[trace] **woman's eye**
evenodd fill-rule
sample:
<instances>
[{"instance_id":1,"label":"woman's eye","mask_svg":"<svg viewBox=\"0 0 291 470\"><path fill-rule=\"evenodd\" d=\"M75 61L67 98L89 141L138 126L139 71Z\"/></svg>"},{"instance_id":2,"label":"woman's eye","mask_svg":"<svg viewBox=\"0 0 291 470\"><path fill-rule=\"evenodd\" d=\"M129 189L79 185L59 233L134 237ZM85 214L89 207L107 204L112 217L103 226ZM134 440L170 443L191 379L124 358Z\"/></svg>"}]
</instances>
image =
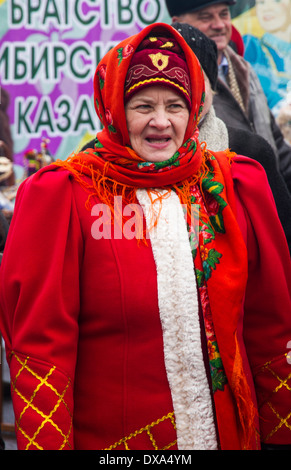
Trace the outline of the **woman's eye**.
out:
<instances>
[{"instance_id":1,"label":"woman's eye","mask_svg":"<svg viewBox=\"0 0 291 470\"><path fill-rule=\"evenodd\" d=\"M179 110L183 108L183 105L180 103L171 103L173 104L169 105L169 109L174 110Z\"/></svg>"},{"instance_id":2,"label":"woman's eye","mask_svg":"<svg viewBox=\"0 0 291 470\"><path fill-rule=\"evenodd\" d=\"M137 105L136 108L138 110L150 110L151 108L152 107L148 104L139 104L141 105Z\"/></svg>"}]
</instances>

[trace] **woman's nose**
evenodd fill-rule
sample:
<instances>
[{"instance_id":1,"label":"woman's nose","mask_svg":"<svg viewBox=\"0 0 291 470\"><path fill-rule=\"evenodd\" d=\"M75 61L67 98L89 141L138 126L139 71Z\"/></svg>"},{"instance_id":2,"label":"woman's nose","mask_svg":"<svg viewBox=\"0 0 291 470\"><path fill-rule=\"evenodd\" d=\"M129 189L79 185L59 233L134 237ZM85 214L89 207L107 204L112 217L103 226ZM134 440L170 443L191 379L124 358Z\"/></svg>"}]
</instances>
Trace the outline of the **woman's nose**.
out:
<instances>
[{"instance_id":1,"label":"woman's nose","mask_svg":"<svg viewBox=\"0 0 291 470\"><path fill-rule=\"evenodd\" d=\"M163 109L157 109L153 114L149 123L151 125L150 126L162 129L166 128L170 126L170 122L169 120L168 113Z\"/></svg>"}]
</instances>

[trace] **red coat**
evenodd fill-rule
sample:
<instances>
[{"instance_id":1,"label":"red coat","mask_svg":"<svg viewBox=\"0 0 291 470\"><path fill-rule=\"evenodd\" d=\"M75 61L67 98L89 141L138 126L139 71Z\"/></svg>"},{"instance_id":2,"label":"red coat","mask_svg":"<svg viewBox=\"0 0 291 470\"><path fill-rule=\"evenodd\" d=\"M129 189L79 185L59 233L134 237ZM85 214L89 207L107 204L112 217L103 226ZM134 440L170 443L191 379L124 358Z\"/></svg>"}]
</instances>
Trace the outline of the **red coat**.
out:
<instances>
[{"instance_id":1,"label":"red coat","mask_svg":"<svg viewBox=\"0 0 291 470\"><path fill-rule=\"evenodd\" d=\"M103 449L112 447L119 449L177 449L172 399L164 363L163 338L158 306L156 268L150 243L146 245L135 240L93 239L91 230L94 218L84 206L88 195L70 176L67 171L45 169L23 183L20 189L1 268L1 331L4 336L10 365L18 444L20 448L69 449ZM270 436L269 442L291 443L290 421L281 421L291 412L290 383L291 368L286 359L286 344L291 339L290 304L290 259L287 245L264 174L255 163L243 159L240 165L234 163L233 172L237 190L239 220L246 237L250 255L250 277L246 299L244 336L246 348L245 363L248 368L247 356L255 378L263 438ZM222 436L223 448L235 448L237 430L228 428L228 436ZM260 197L261 214L248 208L250 216L245 213L246 207ZM248 377L253 390L252 378Z\"/></svg>"}]
</instances>

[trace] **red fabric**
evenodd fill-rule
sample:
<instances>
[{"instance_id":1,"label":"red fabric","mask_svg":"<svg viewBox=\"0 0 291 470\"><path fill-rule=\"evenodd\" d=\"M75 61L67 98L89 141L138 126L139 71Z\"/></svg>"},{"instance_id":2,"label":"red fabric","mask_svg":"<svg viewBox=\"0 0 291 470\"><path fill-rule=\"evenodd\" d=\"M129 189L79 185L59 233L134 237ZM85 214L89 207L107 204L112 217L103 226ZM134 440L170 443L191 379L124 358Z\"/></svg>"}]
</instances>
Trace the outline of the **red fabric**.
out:
<instances>
[{"instance_id":1,"label":"red fabric","mask_svg":"<svg viewBox=\"0 0 291 470\"><path fill-rule=\"evenodd\" d=\"M243 57L244 55L244 49L245 49L243 40L241 35L239 31L232 25L232 32L231 39L234 43L237 49L237 53Z\"/></svg>"},{"instance_id":2,"label":"red fabric","mask_svg":"<svg viewBox=\"0 0 291 470\"><path fill-rule=\"evenodd\" d=\"M194 261L196 270L201 268L208 259L205 250L209 253L214 250L219 257L219 261L213 269L205 284L209 299L209 307L205 315L206 319L211 318L213 323L213 332L208 334L210 343L217 341L223 367L220 373L226 375L227 381L222 390L215 390L214 399L220 444L223 449L230 449L253 448L256 444L256 424L255 419L256 405L252 400L250 385L247 381L246 374L243 363L241 350L237 336L237 329L247 281L247 251L241 232L236 220L236 201L229 161L226 157L225 152L217 153L211 152L216 157L208 162L213 168L213 183L207 179L202 185L202 193L206 202L206 206L209 214L215 214L218 210L206 197L206 187L209 187L209 194L216 195L216 201L223 200L229 203L222 209L223 219L220 228L216 230L213 242L208 239L199 241L201 257L200 262L198 250ZM201 212L204 204L200 204ZM240 427L235 423L240 422ZM200 237L204 235L202 230Z\"/></svg>"},{"instance_id":3,"label":"red fabric","mask_svg":"<svg viewBox=\"0 0 291 470\"><path fill-rule=\"evenodd\" d=\"M164 365L162 334L158 308L155 264L150 245L139 244L134 240L95 240L91 234L92 224L96 219L85 208L87 193L64 171L41 171L23 184L18 194L16 208L0 272L1 286L1 330L5 338L9 362L12 368L12 382L18 386L26 400L31 400L31 407L12 389L12 395L18 422L17 436L20 449L41 447L52 450L61 446L59 428L67 435L71 425L70 442L74 449L104 449L174 412ZM67 380L69 384L65 401L70 404L69 411L62 407L62 415L55 413L52 418L55 425L44 426L46 433L36 432L46 419L33 407L43 402L45 417L52 392L47 386L40 387L34 397L37 381L34 374L45 375L53 368L57 388L62 391ZM158 445L165 446L171 444L170 449L176 448L176 433L170 418L154 425L151 429ZM155 449L145 430L127 442L128 447L134 449ZM29 370L19 376L19 363L15 357L27 358ZM41 362L44 372L38 372Z\"/></svg>"},{"instance_id":4,"label":"red fabric","mask_svg":"<svg viewBox=\"0 0 291 470\"><path fill-rule=\"evenodd\" d=\"M159 317L155 265L150 245L124 239L95 239L92 230L94 216L85 207L89 191L95 202L101 201L96 197L104 176L111 190L116 184L134 186L145 187L177 186L180 181L189 197L191 180L202 173L201 183L208 224L213 207L213 195L217 197L215 206L223 211L214 234L213 245L219 256L219 262L207 265L211 272L206 285L211 307L210 315L228 382L223 391L215 391L214 398L221 449L242 448L250 438L250 448L257 448L252 404L254 399L247 358L256 379L260 412L266 409L268 431L262 423L263 437L271 442L275 439L291 442L288 426L278 426L278 416L287 416L290 406L285 397L273 413L272 396L280 397L263 382L267 376L269 385L273 374L266 366L270 360L277 377L285 375L281 338L275 341L276 347L256 348L257 337L263 322L270 343L273 333L289 334L289 318L280 311L284 300L285 311L290 311L290 259L286 241L266 185L264 173L251 160L236 157L231 170L225 153L203 159L195 133L203 91L201 68L179 34L174 30L173 34L185 51L191 76L193 106L185 136L186 142L172 159L160 165L149 165L141 160L130 150L123 105L120 99L131 54L147 34L156 30L153 25L109 51L98 67L95 77L96 108L105 125L96 142L96 148L57 165L71 170L62 172L56 165L39 172L21 186L0 273L1 329L5 338L13 377L13 398L17 412L18 437L21 448L55 446L69 446L80 449L95 449L124 447L152 449L156 445L176 449L175 434L172 416L173 406L164 364L162 331ZM207 242L202 239L197 256L202 275L206 276ZM246 216L240 222L246 236L247 250L236 220L237 214ZM245 293L245 320L241 328L241 314ZM206 165L214 168L213 177L206 173ZM60 399L55 403L50 399L51 391ZM55 381L47 387L50 375ZM52 409L46 406L47 401L54 404ZM235 167L241 165L241 174ZM112 88L113 81L120 85ZM49 437L45 439L44 427Z\"/></svg>"},{"instance_id":5,"label":"red fabric","mask_svg":"<svg viewBox=\"0 0 291 470\"><path fill-rule=\"evenodd\" d=\"M138 244L133 240L96 240L91 236L92 220L91 213L84 208L87 194L66 171L40 171L24 183L19 192L14 216L0 272L1 331L5 338L12 373L12 382L26 399L33 397L31 404L45 407L44 411L49 415L48 404L55 395L47 386L40 387L34 397L33 393L39 383L34 374L43 378L55 367L52 377L54 387L60 394L66 389L64 401L51 418L56 427L49 422L36 433L42 423L39 413L30 406L24 414L28 403L13 391L13 401L17 414L19 447L59 448L67 443L77 449L102 449L113 445L136 430L140 430L164 417L163 421L151 428L156 438L173 443L173 424L168 416L173 410L164 365L162 335L157 303L156 271L150 245ZM288 295L290 275L284 236L276 214L271 196L264 198L264 212L259 212L253 202L260 192L257 183L268 193L264 172L251 161L237 157L232 165L240 225L244 226L248 241L250 267L255 259L260 259L259 269L250 269L243 330L239 327L242 319L237 319L238 342L246 345L246 354L243 358L245 370L248 360L255 375L261 419L261 430L265 436L276 430L280 422L279 416L285 417L290 413L290 392L284 385L274 394L278 376L285 379L290 367L286 360L285 340L291 338L288 327L290 299ZM216 412L225 418L224 426L218 430L222 448L238 448L237 420L232 407L224 408L216 397ZM144 431L127 441L128 448L153 449L148 433ZM291 443L290 428L282 424L267 442ZM229 323L219 317L223 314L224 303L219 313L213 310L218 339L225 334ZM264 275L265 263L272 264L272 279ZM275 305L276 295L284 299L286 310ZM228 291L228 284L225 279L219 295L225 298ZM20 366L29 355L25 375L19 374ZM282 268L287 273L283 283L281 278ZM35 269L41 259L43 270ZM126 447L123 441L114 448ZM259 230L267 234L265 242ZM53 254L57 245L58 250L57 259ZM270 219L272 230L266 229ZM138 316L135 305L139 305ZM278 415L271 410L275 407Z\"/></svg>"},{"instance_id":6,"label":"red fabric","mask_svg":"<svg viewBox=\"0 0 291 470\"><path fill-rule=\"evenodd\" d=\"M290 256L285 236L281 225L278 221L278 217L271 191L268 184L266 175L259 164L244 157L236 157L232 169L236 191L237 203L242 209L239 221L241 226L245 225L246 241L248 252L248 282L245 297L244 309L243 336L255 383L259 410L261 438L265 443L282 444L291 444L291 417L290 413L291 393L291 368L287 361L287 344L291 336L291 279Z\"/></svg>"}]
</instances>

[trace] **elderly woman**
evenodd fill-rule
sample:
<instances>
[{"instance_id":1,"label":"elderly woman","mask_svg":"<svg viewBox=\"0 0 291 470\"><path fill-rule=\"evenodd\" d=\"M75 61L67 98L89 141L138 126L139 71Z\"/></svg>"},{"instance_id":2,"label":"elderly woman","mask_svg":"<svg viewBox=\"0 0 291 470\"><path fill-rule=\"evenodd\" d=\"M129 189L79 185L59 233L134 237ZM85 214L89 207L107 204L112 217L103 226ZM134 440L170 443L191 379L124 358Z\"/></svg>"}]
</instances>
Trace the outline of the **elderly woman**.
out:
<instances>
[{"instance_id":1,"label":"elderly woman","mask_svg":"<svg viewBox=\"0 0 291 470\"><path fill-rule=\"evenodd\" d=\"M200 64L179 33L168 25L154 24L124 41L107 53L96 69L94 84L96 111L105 128L96 135L95 147L45 168L24 182L19 191L15 212L1 270L1 321L10 365L18 444L20 449L255 449L260 447L260 435L272 442L290 443L290 431L284 424L278 426L278 415L285 418L290 412L290 396L279 385L291 372L286 359L287 343L291 338L290 313L290 260L287 245L263 171L246 158L233 156L228 152L213 154L199 144L197 127L204 100L204 80ZM261 429L257 414L257 400L266 402L260 411Z\"/></svg>"}]
</instances>

